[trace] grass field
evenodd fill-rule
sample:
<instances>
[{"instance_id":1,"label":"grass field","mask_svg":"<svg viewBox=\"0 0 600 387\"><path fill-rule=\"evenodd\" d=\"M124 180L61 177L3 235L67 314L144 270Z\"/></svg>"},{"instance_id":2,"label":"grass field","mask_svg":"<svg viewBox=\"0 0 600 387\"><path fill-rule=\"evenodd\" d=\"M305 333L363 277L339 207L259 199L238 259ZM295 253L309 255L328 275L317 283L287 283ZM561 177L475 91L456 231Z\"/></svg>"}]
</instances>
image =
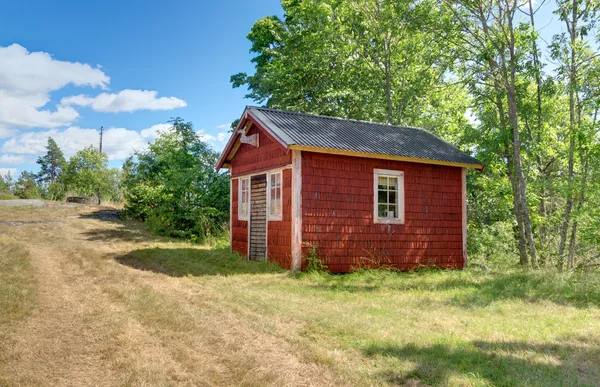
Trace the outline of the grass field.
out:
<instances>
[{"instance_id":1,"label":"grass field","mask_svg":"<svg viewBox=\"0 0 600 387\"><path fill-rule=\"evenodd\" d=\"M0 384L9 386L70 385L347 385L553 386L600 385L600 280L599 276L504 270L493 273L461 271L406 273L364 271L348 275L300 274L295 276L266 263L245 262L229 254L227 247L200 247L150 235L136 223L85 216L95 210L91 207L0 208ZM24 222L16 227L1 222ZM28 222L64 222L49 224Z\"/></svg>"}]
</instances>

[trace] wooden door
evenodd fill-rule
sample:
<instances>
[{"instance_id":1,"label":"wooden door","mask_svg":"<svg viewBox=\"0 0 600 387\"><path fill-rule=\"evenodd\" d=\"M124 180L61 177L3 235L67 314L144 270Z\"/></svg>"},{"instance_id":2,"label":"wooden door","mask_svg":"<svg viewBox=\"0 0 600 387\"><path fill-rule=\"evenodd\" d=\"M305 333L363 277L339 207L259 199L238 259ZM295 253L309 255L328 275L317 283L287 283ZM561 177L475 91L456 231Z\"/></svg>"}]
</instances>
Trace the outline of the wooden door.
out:
<instances>
[{"instance_id":1,"label":"wooden door","mask_svg":"<svg viewBox=\"0 0 600 387\"><path fill-rule=\"evenodd\" d=\"M266 229L267 225L266 212L266 192L267 186L266 175L260 175L251 177L250 220L249 238L250 242L249 251L249 259L260 260L266 260Z\"/></svg>"}]
</instances>

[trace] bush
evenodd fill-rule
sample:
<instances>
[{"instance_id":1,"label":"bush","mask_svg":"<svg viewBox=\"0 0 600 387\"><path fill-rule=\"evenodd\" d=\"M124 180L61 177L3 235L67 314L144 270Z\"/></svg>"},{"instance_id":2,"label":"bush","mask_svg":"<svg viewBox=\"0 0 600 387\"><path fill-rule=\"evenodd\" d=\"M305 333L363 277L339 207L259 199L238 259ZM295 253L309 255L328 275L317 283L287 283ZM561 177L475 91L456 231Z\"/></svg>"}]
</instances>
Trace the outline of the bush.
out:
<instances>
[{"instance_id":1,"label":"bush","mask_svg":"<svg viewBox=\"0 0 600 387\"><path fill-rule=\"evenodd\" d=\"M486 225L481 225L477 228L469 224L468 234L468 255L471 262L498 264L502 265L513 264L516 262L515 257L518 257L517 244L515 243L514 226L514 222L508 221L501 221Z\"/></svg>"},{"instance_id":2,"label":"bush","mask_svg":"<svg viewBox=\"0 0 600 387\"><path fill-rule=\"evenodd\" d=\"M170 131L160 133L156 141L148 146L147 150L137 152L124 163L123 170L123 185L125 192L125 215L146 222L147 227L158 234L181 238L200 243L223 234L223 226L229 218L229 174L219 174L214 170L218 155L208 145L202 142L191 125L178 118L171 121L173 125Z\"/></svg>"},{"instance_id":3,"label":"bush","mask_svg":"<svg viewBox=\"0 0 600 387\"><path fill-rule=\"evenodd\" d=\"M19 198L9 193L0 193L0 200L14 200Z\"/></svg>"}]
</instances>

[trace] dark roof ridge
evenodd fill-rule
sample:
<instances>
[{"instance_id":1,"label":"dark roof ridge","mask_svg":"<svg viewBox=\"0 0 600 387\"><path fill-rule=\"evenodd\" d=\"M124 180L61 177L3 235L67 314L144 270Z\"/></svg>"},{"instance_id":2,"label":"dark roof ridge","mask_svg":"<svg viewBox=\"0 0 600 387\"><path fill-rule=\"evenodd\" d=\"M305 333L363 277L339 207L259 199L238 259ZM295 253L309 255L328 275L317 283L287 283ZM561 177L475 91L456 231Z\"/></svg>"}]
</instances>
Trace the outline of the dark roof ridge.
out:
<instances>
[{"instance_id":1,"label":"dark roof ridge","mask_svg":"<svg viewBox=\"0 0 600 387\"><path fill-rule=\"evenodd\" d=\"M349 121L374 125L378 125L390 127L409 129L416 129L421 130L434 135L432 132L425 128L421 127L406 125L397 125L385 123L374 121L361 120L349 118L345 118L333 116L322 115L311 113L300 112L256 106L248 105L247 107L250 109L266 110L274 112L277 112L289 114L294 114L321 118L337 120L344 121Z\"/></svg>"}]
</instances>

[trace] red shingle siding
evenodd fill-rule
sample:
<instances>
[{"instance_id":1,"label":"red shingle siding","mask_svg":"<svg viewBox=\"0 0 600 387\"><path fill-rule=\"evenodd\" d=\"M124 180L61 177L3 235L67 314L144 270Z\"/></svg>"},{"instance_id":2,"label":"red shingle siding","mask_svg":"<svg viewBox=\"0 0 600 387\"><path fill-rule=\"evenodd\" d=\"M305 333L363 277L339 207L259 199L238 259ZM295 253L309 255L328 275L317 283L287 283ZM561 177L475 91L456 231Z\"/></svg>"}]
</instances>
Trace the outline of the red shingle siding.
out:
<instances>
[{"instance_id":1,"label":"red shingle siding","mask_svg":"<svg viewBox=\"0 0 600 387\"><path fill-rule=\"evenodd\" d=\"M277 263L286 269L290 269L291 265L291 227L292 173L291 169L286 169L283 171L282 190L282 221L268 221L268 232L267 239L268 243L267 247L269 260Z\"/></svg>"},{"instance_id":2,"label":"red shingle siding","mask_svg":"<svg viewBox=\"0 0 600 387\"><path fill-rule=\"evenodd\" d=\"M302 175L303 249L304 256L310 251L307 245L318 244L318 255L325 258L331 272L346 272L361 264L366 265L377 262L405 270L420 265L434 265L447 268L461 268L463 263L462 246L461 168L444 166L302 152ZM374 168L404 171L405 203L405 224L373 224L373 172Z\"/></svg>"},{"instance_id":3,"label":"red shingle siding","mask_svg":"<svg viewBox=\"0 0 600 387\"><path fill-rule=\"evenodd\" d=\"M257 173L291 164L291 152L288 152L270 136L253 125L247 135L259 133L259 148L246 144L242 144L231 161L232 189L232 224L231 228L232 238L232 250L246 256L248 251L248 222L238 220L238 176ZM269 259L285 268L290 268L291 262L291 198L292 174L291 169L284 169L282 179L282 221L268 221L267 252Z\"/></svg>"},{"instance_id":4,"label":"red shingle siding","mask_svg":"<svg viewBox=\"0 0 600 387\"><path fill-rule=\"evenodd\" d=\"M238 189L239 179L231 179L232 189L232 193L231 197L232 203L231 231L232 237L232 251L237 252L247 257L248 249L248 221L240 221L238 218Z\"/></svg>"},{"instance_id":5,"label":"red shingle siding","mask_svg":"<svg viewBox=\"0 0 600 387\"><path fill-rule=\"evenodd\" d=\"M258 129L256 125L252 125L247 135L259 133L259 147L257 148L252 145L246 144L241 144L234 156L231 162L231 174L233 177L287 165L291 163L291 152L286 152L288 151L270 136L263 131Z\"/></svg>"}]
</instances>

